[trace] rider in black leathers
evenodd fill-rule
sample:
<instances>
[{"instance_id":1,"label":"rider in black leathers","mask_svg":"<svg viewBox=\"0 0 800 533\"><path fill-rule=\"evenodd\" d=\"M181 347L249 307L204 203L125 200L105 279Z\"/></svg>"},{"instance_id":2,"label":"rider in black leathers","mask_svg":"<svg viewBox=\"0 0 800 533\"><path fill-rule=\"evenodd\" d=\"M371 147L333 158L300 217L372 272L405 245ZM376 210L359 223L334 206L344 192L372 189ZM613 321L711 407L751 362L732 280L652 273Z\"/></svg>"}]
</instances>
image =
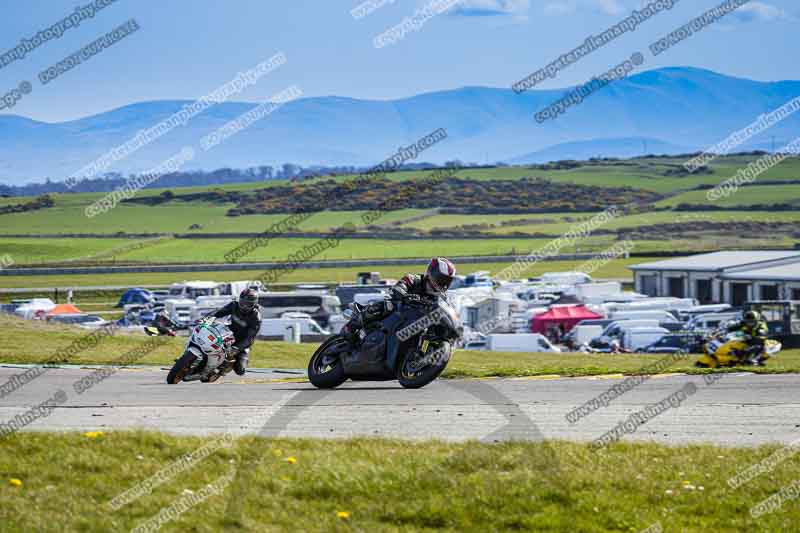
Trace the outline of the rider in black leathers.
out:
<instances>
[{"instance_id":1,"label":"rider in black leathers","mask_svg":"<svg viewBox=\"0 0 800 533\"><path fill-rule=\"evenodd\" d=\"M209 314L204 318L221 318L227 316L231 317L230 329L234 335L235 341L232 347L232 354L235 354L236 359L233 370L239 375L245 375L249 359L249 352L261 327L261 316L258 304L257 292L253 289L246 289L240 293L238 301L231 302L223 307Z\"/></svg>"},{"instance_id":2,"label":"rider in black leathers","mask_svg":"<svg viewBox=\"0 0 800 533\"><path fill-rule=\"evenodd\" d=\"M456 274L456 269L452 262L444 258L432 258L425 273L421 275L413 274L405 274L390 290L390 299L373 302L364 309L363 318L364 324L385 318L395 309L395 301L410 295L416 295L422 298L434 298L438 296L444 296L449 288Z\"/></svg>"}]
</instances>

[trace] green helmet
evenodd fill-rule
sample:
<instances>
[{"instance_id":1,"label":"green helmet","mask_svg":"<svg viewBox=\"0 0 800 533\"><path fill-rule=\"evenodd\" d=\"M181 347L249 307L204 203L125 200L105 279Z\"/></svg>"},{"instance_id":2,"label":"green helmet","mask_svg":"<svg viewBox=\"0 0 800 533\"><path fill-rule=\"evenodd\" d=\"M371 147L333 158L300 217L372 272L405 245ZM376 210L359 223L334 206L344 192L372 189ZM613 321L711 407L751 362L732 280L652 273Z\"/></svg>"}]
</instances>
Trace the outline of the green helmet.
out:
<instances>
[{"instance_id":1,"label":"green helmet","mask_svg":"<svg viewBox=\"0 0 800 533\"><path fill-rule=\"evenodd\" d=\"M757 323L760 318L759 312L750 310L746 312L743 317L743 321L747 324L751 325Z\"/></svg>"}]
</instances>

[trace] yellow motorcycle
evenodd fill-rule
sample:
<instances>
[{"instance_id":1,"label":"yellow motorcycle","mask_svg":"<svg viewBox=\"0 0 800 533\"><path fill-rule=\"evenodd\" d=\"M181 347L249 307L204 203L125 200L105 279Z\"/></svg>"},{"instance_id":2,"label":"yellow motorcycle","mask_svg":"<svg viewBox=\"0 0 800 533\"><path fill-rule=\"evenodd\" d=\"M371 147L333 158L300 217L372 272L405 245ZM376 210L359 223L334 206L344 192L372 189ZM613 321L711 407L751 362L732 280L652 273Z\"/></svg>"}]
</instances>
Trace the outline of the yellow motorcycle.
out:
<instances>
[{"instance_id":1,"label":"yellow motorcycle","mask_svg":"<svg viewBox=\"0 0 800 533\"><path fill-rule=\"evenodd\" d=\"M704 353L695 364L695 366L705 368L731 367L742 365L761 365L781 350L783 344L770 338L765 341L764 351L756 358L749 349L750 346L744 334L739 331L729 332L724 329L719 329L709 334L704 345Z\"/></svg>"}]
</instances>

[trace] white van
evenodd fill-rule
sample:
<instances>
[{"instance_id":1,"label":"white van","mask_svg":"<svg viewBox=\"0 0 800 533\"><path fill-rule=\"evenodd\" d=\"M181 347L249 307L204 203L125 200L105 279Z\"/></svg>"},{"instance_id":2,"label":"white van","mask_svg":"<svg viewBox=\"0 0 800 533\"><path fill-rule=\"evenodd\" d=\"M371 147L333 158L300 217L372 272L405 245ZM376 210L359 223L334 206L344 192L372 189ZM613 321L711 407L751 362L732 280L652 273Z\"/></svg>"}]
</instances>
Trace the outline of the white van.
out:
<instances>
[{"instance_id":1,"label":"white van","mask_svg":"<svg viewBox=\"0 0 800 533\"><path fill-rule=\"evenodd\" d=\"M626 350L633 351L640 351L653 344L669 333L668 329L657 327L645 327L641 328L632 328L624 330L621 339L621 347Z\"/></svg>"},{"instance_id":2,"label":"white van","mask_svg":"<svg viewBox=\"0 0 800 533\"><path fill-rule=\"evenodd\" d=\"M557 347L553 346L545 336L540 334L491 334L487 336L487 350L492 351L519 352L560 352L561 350Z\"/></svg>"},{"instance_id":3,"label":"white van","mask_svg":"<svg viewBox=\"0 0 800 533\"><path fill-rule=\"evenodd\" d=\"M258 300L261 308L262 318L278 318L286 312L301 312L309 314L321 327L327 327L331 316L341 314L341 303L338 297L332 295L303 292L266 292L259 294Z\"/></svg>"},{"instance_id":4,"label":"white van","mask_svg":"<svg viewBox=\"0 0 800 533\"><path fill-rule=\"evenodd\" d=\"M599 304L606 302L611 297L621 294L622 288L620 282L597 282L593 283L589 283L576 285L575 290L575 296L583 302Z\"/></svg>"},{"instance_id":5,"label":"white van","mask_svg":"<svg viewBox=\"0 0 800 533\"><path fill-rule=\"evenodd\" d=\"M327 336L331 333L324 329L315 321L311 317L291 316L293 317L279 318L262 319L261 325L258 336L262 338L271 339L283 340L287 330L291 325L300 324L300 333L302 337L309 336Z\"/></svg>"},{"instance_id":6,"label":"white van","mask_svg":"<svg viewBox=\"0 0 800 533\"><path fill-rule=\"evenodd\" d=\"M601 334L601 336L612 338L619 338L625 329L648 327L652 328L661 326L658 320L650 319L630 319L628 320L621 320L613 322L606 327Z\"/></svg>"},{"instance_id":7,"label":"white van","mask_svg":"<svg viewBox=\"0 0 800 533\"><path fill-rule=\"evenodd\" d=\"M690 320L687 324L686 329L690 331L710 331L719 327L726 322L738 319L740 314L737 312L730 312L728 313L708 313L699 315Z\"/></svg>"},{"instance_id":8,"label":"white van","mask_svg":"<svg viewBox=\"0 0 800 533\"><path fill-rule=\"evenodd\" d=\"M210 281L185 281L180 283L174 283L170 285L168 298L173 299L196 299L201 296L217 296L221 295L220 284Z\"/></svg>"},{"instance_id":9,"label":"white van","mask_svg":"<svg viewBox=\"0 0 800 533\"><path fill-rule=\"evenodd\" d=\"M192 312L195 306L195 301L193 300L179 298L181 299L169 299L164 302L164 309L166 313L173 322L183 326L187 326L193 323L192 318Z\"/></svg>"},{"instance_id":10,"label":"white van","mask_svg":"<svg viewBox=\"0 0 800 533\"><path fill-rule=\"evenodd\" d=\"M586 343L588 343L593 339L602 335L604 328L599 325L577 325L567 334L575 347L579 347Z\"/></svg>"},{"instance_id":11,"label":"white van","mask_svg":"<svg viewBox=\"0 0 800 533\"><path fill-rule=\"evenodd\" d=\"M212 312L226 305L232 301L232 297L227 295L225 296L204 296L198 297L191 312L191 318L193 322L196 322L203 318Z\"/></svg>"},{"instance_id":12,"label":"white van","mask_svg":"<svg viewBox=\"0 0 800 533\"><path fill-rule=\"evenodd\" d=\"M255 280L257 281L238 281L224 282L219 284L220 294L233 297L237 297L244 290L248 288L252 288L256 290L262 290L262 282Z\"/></svg>"},{"instance_id":13,"label":"white van","mask_svg":"<svg viewBox=\"0 0 800 533\"><path fill-rule=\"evenodd\" d=\"M671 313L664 310L644 310L642 311L615 311L610 314L608 318L615 320L655 320L661 323L677 323L680 321Z\"/></svg>"}]
</instances>

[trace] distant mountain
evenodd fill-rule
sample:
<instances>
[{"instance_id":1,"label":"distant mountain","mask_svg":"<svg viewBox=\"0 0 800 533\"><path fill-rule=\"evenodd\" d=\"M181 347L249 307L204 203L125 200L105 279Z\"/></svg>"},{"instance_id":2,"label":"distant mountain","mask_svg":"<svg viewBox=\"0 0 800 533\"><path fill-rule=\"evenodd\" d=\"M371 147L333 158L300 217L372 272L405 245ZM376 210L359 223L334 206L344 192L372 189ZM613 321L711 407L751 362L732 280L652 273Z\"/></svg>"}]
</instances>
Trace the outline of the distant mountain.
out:
<instances>
[{"instance_id":1,"label":"distant mountain","mask_svg":"<svg viewBox=\"0 0 800 533\"><path fill-rule=\"evenodd\" d=\"M753 121L760 114L774 109L800 94L799 81L760 82L726 76L706 70L674 67L644 72L607 86L556 119L539 125L533 115L561 96L565 90L531 91L518 95L509 89L472 87L429 93L391 101L371 101L333 96L297 99L206 153L197 150L198 156L185 169L241 168L290 162L303 165L371 165L437 128L445 128L450 137L423 153L418 159L438 163L457 158L466 161L524 161L642 154L636 144L647 138L650 152L693 151L711 145ZM12 115L0 115L0 181L11 184L64 178L106 152L179 110L188 101L152 101L139 103L69 122L50 124ZM256 106L248 103L230 102L216 105L108 170L125 173L148 171L187 146L197 147L201 137ZM779 147L800 134L800 113L795 114L741 148L766 145L774 134Z\"/></svg>"},{"instance_id":2,"label":"distant mountain","mask_svg":"<svg viewBox=\"0 0 800 533\"><path fill-rule=\"evenodd\" d=\"M680 146L654 139L639 137L631 138L611 139L598 139L563 143L507 160L511 164L537 164L568 159L585 160L597 157L608 157L631 158L645 154L666 155L685 154L693 151L694 147Z\"/></svg>"}]
</instances>

